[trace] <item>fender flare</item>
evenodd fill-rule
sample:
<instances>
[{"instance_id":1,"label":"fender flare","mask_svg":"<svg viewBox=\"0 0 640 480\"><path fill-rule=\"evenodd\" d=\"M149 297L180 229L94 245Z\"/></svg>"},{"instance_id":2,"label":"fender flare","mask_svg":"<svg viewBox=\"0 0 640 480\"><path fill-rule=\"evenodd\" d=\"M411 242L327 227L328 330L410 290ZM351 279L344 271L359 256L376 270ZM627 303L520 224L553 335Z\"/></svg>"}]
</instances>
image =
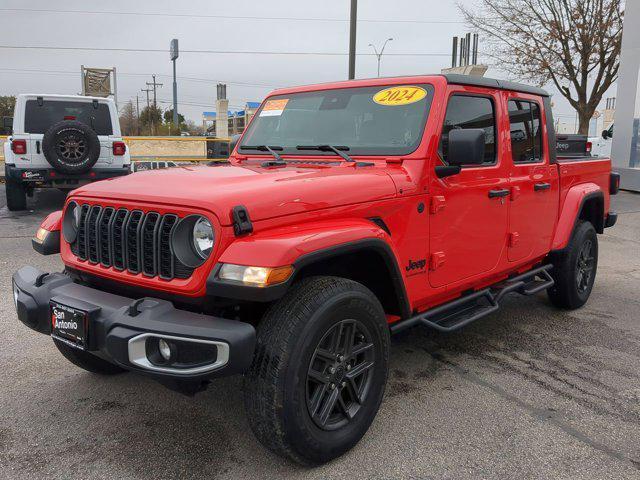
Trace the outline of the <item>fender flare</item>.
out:
<instances>
[{"instance_id":1,"label":"fender flare","mask_svg":"<svg viewBox=\"0 0 640 480\"><path fill-rule=\"evenodd\" d=\"M379 254L388 269L393 287L403 318L410 314L409 302L402 274L398 262L398 257L386 231L376 224L365 219L326 221L312 223L306 228L295 228L289 227L262 232L239 239L224 251L207 279L207 295L238 300L265 302L276 300L284 295L299 273L306 266L334 257L362 250L374 251ZM294 274L285 282L265 288L233 284L220 281L217 276L222 263L230 263L271 267L294 265Z\"/></svg>"},{"instance_id":2,"label":"fender flare","mask_svg":"<svg viewBox=\"0 0 640 480\"><path fill-rule=\"evenodd\" d=\"M567 245L579 220L580 216L585 204L592 199L600 199L604 202L604 194L601 188L597 184L591 183L585 183L570 188L565 198L561 212L559 216L557 225L551 248L552 252L562 251ZM600 227L595 224L596 230Z\"/></svg>"},{"instance_id":3,"label":"fender flare","mask_svg":"<svg viewBox=\"0 0 640 480\"><path fill-rule=\"evenodd\" d=\"M62 210L58 210L51 213L41 222L40 227L52 232L53 231L61 231Z\"/></svg>"}]
</instances>

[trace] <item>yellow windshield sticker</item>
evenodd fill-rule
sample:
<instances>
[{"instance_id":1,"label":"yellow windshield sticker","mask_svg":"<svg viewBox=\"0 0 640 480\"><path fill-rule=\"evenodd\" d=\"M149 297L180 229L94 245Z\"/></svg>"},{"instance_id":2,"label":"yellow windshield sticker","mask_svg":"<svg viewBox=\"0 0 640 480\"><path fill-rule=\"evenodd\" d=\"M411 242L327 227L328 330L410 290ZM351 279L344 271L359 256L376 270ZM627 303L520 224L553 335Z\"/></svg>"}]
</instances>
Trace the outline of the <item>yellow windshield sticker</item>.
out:
<instances>
[{"instance_id":1,"label":"yellow windshield sticker","mask_svg":"<svg viewBox=\"0 0 640 480\"><path fill-rule=\"evenodd\" d=\"M259 116L261 117L270 116L280 116L283 112L289 100L290 99L273 99L266 102Z\"/></svg>"},{"instance_id":2,"label":"yellow windshield sticker","mask_svg":"<svg viewBox=\"0 0 640 480\"><path fill-rule=\"evenodd\" d=\"M405 105L417 102L423 99L427 94L426 90L420 87L414 86L398 86L385 89L378 92L373 96L373 101L381 105L395 106L396 105Z\"/></svg>"}]
</instances>

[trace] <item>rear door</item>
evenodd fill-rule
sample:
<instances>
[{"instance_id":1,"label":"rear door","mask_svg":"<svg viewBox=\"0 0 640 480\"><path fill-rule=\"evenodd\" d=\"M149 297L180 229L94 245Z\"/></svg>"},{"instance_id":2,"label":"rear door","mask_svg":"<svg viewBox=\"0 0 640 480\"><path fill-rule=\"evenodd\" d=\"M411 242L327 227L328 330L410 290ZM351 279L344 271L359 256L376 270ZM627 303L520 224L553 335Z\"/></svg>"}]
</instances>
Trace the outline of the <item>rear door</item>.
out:
<instances>
[{"instance_id":1,"label":"rear door","mask_svg":"<svg viewBox=\"0 0 640 480\"><path fill-rule=\"evenodd\" d=\"M502 160L503 146L498 136L500 120L500 94L483 94L481 89L450 86L450 94L440 141L440 162L447 163L448 134L452 129L479 128L485 130L485 161L483 165L464 166L459 174L440 179L433 175L431 180L430 253L429 283L434 287L449 285L492 270L498 265L505 249L508 218L508 165Z\"/></svg>"},{"instance_id":2,"label":"rear door","mask_svg":"<svg viewBox=\"0 0 640 480\"><path fill-rule=\"evenodd\" d=\"M43 153L42 142L44 134L52 125L65 120L76 120L91 126L97 134L101 145L100 154L96 166L103 166L110 165L113 160L111 147L113 131L111 116L108 104L103 102L94 102L90 99L69 99L40 97L26 100L25 109L25 123L24 128L29 137L29 143L28 150L33 168L51 168Z\"/></svg>"},{"instance_id":3,"label":"rear door","mask_svg":"<svg viewBox=\"0 0 640 480\"><path fill-rule=\"evenodd\" d=\"M508 105L510 140L508 145L512 164L510 175L511 193L508 246L508 258L510 262L533 258L546 253L550 245L556 219L558 204L558 186L557 169L549 163L548 143L542 104L538 98L521 94L510 94L505 92L505 100Z\"/></svg>"}]
</instances>

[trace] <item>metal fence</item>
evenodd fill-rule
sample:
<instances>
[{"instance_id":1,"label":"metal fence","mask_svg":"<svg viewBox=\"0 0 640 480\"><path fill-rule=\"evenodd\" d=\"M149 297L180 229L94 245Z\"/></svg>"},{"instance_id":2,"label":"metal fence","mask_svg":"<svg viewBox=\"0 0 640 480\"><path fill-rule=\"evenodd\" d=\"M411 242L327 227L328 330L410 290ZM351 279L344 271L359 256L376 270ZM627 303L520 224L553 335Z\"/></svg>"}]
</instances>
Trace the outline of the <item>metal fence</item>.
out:
<instances>
[{"instance_id":1,"label":"metal fence","mask_svg":"<svg viewBox=\"0 0 640 480\"><path fill-rule=\"evenodd\" d=\"M163 137L153 136L129 136L123 138L128 147L133 165L132 169L136 170L136 164L149 166L149 162L161 162L165 166L173 166L168 164L220 161L228 158L230 139L224 138L177 136L167 136ZM7 136L0 136L0 161L4 162L3 151L3 143L7 140Z\"/></svg>"}]
</instances>

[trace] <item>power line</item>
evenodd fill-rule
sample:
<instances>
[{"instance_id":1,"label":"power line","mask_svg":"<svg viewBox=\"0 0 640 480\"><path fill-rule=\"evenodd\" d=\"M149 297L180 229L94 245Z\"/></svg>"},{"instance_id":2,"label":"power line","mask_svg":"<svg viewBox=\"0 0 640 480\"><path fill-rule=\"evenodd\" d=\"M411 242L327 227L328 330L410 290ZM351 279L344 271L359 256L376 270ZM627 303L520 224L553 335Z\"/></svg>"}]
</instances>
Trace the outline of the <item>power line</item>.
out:
<instances>
[{"instance_id":1,"label":"power line","mask_svg":"<svg viewBox=\"0 0 640 480\"><path fill-rule=\"evenodd\" d=\"M212 54L254 55L267 55L300 56L347 56L349 53L333 52L301 52L279 51L242 51L220 50L181 50L181 53ZM95 47L71 47L49 46L26 46L0 45L1 49L28 49L51 50L74 51L90 51L113 52L159 53L167 54L167 49L147 49ZM419 57L440 56L450 57L450 53L387 53L386 56L415 56ZM375 53L356 53L357 56L375 56Z\"/></svg>"},{"instance_id":2,"label":"power line","mask_svg":"<svg viewBox=\"0 0 640 480\"><path fill-rule=\"evenodd\" d=\"M206 83L223 83L233 85L256 87L262 87L269 88L282 87L282 85L258 83L253 83L211 79L188 76L178 76L178 80ZM78 72L74 71L51 70L39 69L29 69L7 68L0 68L0 72L13 73L56 74L77 76ZM153 75L149 73L142 73L122 72L118 71L118 76L136 76L147 77ZM170 74L157 74L158 77L170 77Z\"/></svg>"},{"instance_id":3,"label":"power line","mask_svg":"<svg viewBox=\"0 0 640 480\"><path fill-rule=\"evenodd\" d=\"M145 16L179 18L177 17L201 19L205 18L270 21L276 20L280 21L329 22L348 22L348 19L338 18L316 18L294 17L275 17L253 16L239 16L200 14L165 13L153 12L130 12L108 11L68 10L38 9L18 8L0 8L0 11L23 12L27 13L82 14L108 15L131 16ZM461 24L466 22L459 20L406 20L400 19L396 20L390 19L359 19L359 23L379 23L424 24Z\"/></svg>"}]
</instances>

